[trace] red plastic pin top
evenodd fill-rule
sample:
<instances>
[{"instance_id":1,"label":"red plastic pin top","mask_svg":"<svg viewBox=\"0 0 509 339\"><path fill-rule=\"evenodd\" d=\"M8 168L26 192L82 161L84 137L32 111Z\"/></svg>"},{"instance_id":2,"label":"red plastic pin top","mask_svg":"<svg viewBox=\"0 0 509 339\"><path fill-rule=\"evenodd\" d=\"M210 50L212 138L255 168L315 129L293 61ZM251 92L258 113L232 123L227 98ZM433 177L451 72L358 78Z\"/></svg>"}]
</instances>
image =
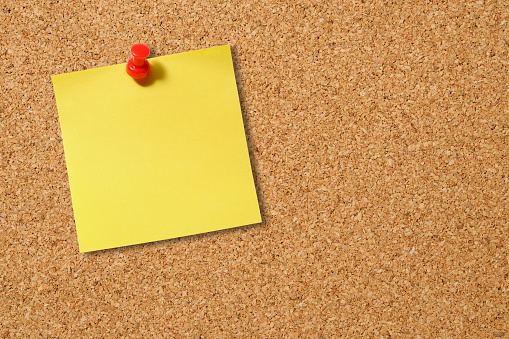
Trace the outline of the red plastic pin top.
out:
<instances>
[{"instance_id":1,"label":"red plastic pin top","mask_svg":"<svg viewBox=\"0 0 509 339\"><path fill-rule=\"evenodd\" d=\"M135 44L131 47L131 53L133 57L128 60L126 68L127 73L134 79L143 79L148 75L150 68L149 62L145 59L150 55L150 50L148 46L144 44L139 43Z\"/></svg>"}]
</instances>

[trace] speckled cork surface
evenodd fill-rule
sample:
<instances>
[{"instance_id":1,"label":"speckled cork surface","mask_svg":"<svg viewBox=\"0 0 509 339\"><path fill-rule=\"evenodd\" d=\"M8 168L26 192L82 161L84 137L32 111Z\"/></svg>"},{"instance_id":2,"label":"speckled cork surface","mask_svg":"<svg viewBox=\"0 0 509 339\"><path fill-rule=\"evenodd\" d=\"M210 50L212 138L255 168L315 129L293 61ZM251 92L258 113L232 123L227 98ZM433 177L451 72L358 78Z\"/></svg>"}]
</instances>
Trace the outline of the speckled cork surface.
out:
<instances>
[{"instance_id":1,"label":"speckled cork surface","mask_svg":"<svg viewBox=\"0 0 509 339\"><path fill-rule=\"evenodd\" d=\"M252 337L305 338L359 337L386 338L509 338L509 52L509 6L507 1L441 2L303 1L234 1L229 3L150 1L4 1L0 9L0 338L98 338L135 337L248 338ZM50 75L126 62L132 43L147 42L156 56L227 44L232 45L245 125L264 222L259 225L143 245L83 254L79 253L57 111Z\"/></svg>"}]
</instances>

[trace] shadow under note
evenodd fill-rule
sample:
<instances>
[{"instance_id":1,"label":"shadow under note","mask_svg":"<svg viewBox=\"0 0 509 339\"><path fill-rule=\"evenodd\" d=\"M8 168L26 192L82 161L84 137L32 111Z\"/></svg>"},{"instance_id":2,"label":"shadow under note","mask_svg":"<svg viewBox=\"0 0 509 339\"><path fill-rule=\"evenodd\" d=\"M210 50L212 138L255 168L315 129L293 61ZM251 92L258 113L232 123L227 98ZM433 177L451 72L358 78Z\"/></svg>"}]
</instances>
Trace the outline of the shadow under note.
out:
<instances>
[{"instance_id":1,"label":"shadow under note","mask_svg":"<svg viewBox=\"0 0 509 339\"><path fill-rule=\"evenodd\" d=\"M247 143L250 155L251 164L255 186L256 190L261 213L262 221L259 225L264 225L267 218L267 211L264 204L263 197L260 191L260 181L259 177L258 164L256 159L253 155L255 147L252 144L251 138L249 137L250 133L250 129L249 122L247 118L248 112L245 101L244 88L241 76L240 75L240 63L238 62L237 51L236 47L234 45L230 45L231 48L232 58L234 68L237 87L244 125ZM247 225L245 227L254 226L252 225Z\"/></svg>"}]
</instances>

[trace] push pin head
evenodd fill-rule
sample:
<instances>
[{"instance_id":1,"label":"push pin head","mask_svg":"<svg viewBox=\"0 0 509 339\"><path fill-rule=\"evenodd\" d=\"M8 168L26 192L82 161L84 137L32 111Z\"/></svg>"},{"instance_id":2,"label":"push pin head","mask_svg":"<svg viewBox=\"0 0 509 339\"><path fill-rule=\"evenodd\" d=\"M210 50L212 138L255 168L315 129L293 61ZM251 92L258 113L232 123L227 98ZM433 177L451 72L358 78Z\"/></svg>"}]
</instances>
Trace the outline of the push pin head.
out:
<instances>
[{"instance_id":1,"label":"push pin head","mask_svg":"<svg viewBox=\"0 0 509 339\"><path fill-rule=\"evenodd\" d=\"M135 44L131 47L131 53L133 57L128 60L126 68L127 73L134 79L143 79L148 75L150 68L149 62L145 59L149 56L150 52L149 47L144 44L139 43Z\"/></svg>"}]
</instances>

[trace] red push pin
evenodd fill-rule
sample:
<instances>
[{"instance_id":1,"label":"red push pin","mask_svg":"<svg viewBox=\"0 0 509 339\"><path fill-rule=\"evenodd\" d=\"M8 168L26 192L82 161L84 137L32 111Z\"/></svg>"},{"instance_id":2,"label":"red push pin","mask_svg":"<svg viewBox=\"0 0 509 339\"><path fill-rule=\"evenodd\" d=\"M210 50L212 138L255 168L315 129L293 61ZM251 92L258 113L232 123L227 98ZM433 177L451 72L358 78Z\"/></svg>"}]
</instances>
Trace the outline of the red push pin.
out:
<instances>
[{"instance_id":1,"label":"red push pin","mask_svg":"<svg viewBox=\"0 0 509 339\"><path fill-rule=\"evenodd\" d=\"M131 48L131 53L133 57L128 60L126 68L127 73L134 79L143 79L148 75L150 68L149 62L145 59L150 55L150 50L148 46L139 42L138 44L134 44Z\"/></svg>"}]
</instances>

